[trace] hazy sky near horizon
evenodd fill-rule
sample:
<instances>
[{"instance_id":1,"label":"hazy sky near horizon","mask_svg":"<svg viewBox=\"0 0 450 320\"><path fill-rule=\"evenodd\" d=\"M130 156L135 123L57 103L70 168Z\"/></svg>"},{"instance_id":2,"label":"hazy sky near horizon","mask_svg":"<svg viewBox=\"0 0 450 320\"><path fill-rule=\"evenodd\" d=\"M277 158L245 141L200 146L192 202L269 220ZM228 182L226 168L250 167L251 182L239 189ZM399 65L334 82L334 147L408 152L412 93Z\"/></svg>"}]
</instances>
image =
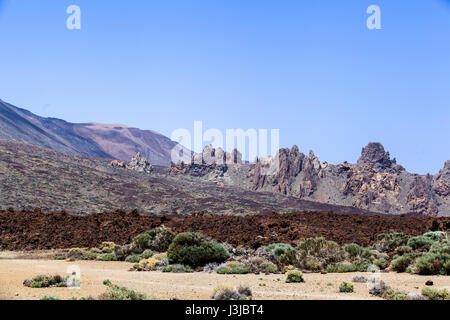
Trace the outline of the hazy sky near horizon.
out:
<instances>
[{"instance_id":1,"label":"hazy sky near horizon","mask_svg":"<svg viewBox=\"0 0 450 320\"><path fill-rule=\"evenodd\" d=\"M132 0L128 1L86 0L0 0L0 99L43 116L60 118L72 122L119 123L143 129L151 129L168 136L177 128L193 129L194 120L202 120L204 128L233 129L280 129L281 147L290 147L296 143L305 154L312 148L320 160L332 163L355 162L368 142L382 142L385 147L407 170L418 173L438 173L450 156L450 0L348 0L344 1L290 0L279 1L233 0ZM66 29L67 7L73 3L81 8L81 30ZM366 8L373 3L381 7L381 30L368 30Z\"/></svg>"}]
</instances>

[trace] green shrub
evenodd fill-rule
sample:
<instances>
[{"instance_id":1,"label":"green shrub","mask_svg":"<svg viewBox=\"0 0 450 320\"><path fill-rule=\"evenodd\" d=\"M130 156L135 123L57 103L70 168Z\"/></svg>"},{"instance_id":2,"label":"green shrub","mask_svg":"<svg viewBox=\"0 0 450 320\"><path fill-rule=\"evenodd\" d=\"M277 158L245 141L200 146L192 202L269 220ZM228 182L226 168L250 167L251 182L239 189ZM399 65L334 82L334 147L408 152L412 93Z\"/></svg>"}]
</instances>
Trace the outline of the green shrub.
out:
<instances>
[{"instance_id":1,"label":"green shrub","mask_svg":"<svg viewBox=\"0 0 450 320\"><path fill-rule=\"evenodd\" d=\"M424 275L435 275L433 274L450 275L450 240L447 238L434 242L431 247L428 253L423 255L415 261L415 268L417 273Z\"/></svg>"},{"instance_id":2,"label":"green shrub","mask_svg":"<svg viewBox=\"0 0 450 320\"><path fill-rule=\"evenodd\" d=\"M246 286L241 286L236 289L231 288L233 287L225 286L222 286L215 288L213 292L212 299L217 300L252 300L252 292L250 288Z\"/></svg>"},{"instance_id":3,"label":"green shrub","mask_svg":"<svg viewBox=\"0 0 450 320\"><path fill-rule=\"evenodd\" d=\"M31 279L25 279L23 283L24 286L32 288L37 288L58 287L67 287L67 277L64 278L59 275L49 276L51 275L39 275L37 276L36 276Z\"/></svg>"},{"instance_id":4,"label":"green shrub","mask_svg":"<svg viewBox=\"0 0 450 320\"><path fill-rule=\"evenodd\" d=\"M303 241L299 242L296 249L288 249L285 253L280 256L280 262L286 265L292 265L298 268L307 270L318 271L324 270L328 265L343 261L345 259L346 253L338 244L332 241L325 240L322 236L318 238L310 238Z\"/></svg>"},{"instance_id":5,"label":"green shrub","mask_svg":"<svg viewBox=\"0 0 450 320\"><path fill-rule=\"evenodd\" d=\"M278 268L274 263L267 261L262 263L261 264L261 268L267 273L278 273Z\"/></svg>"},{"instance_id":6,"label":"green shrub","mask_svg":"<svg viewBox=\"0 0 450 320\"><path fill-rule=\"evenodd\" d=\"M193 266L202 266L208 263L215 262L220 263L226 261L230 256L229 252L220 244L201 235L203 234L186 232L187 233L181 233L176 236L167 251L167 258L171 264L176 264L176 263Z\"/></svg>"},{"instance_id":7,"label":"green shrub","mask_svg":"<svg viewBox=\"0 0 450 320\"><path fill-rule=\"evenodd\" d=\"M67 258L63 255L55 255L54 258L54 260L64 260Z\"/></svg>"},{"instance_id":8,"label":"green shrub","mask_svg":"<svg viewBox=\"0 0 450 320\"><path fill-rule=\"evenodd\" d=\"M342 283L341 283L339 287L339 291L343 293L350 293L354 292L354 287L352 283L344 282Z\"/></svg>"},{"instance_id":9,"label":"green shrub","mask_svg":"<svg viewBox=\"0 0 450 320\"><path fill-rule=\"evenodd\" d=\"M105 253L97 256L96 260L103 261L118 261L117 256L113 253Z\"/></svg>"},{"instance_id":10,"label":"green shrub","mask_svg":"<svg viewBox=\"0 0 450 320\"><path fill-rule=\"evenodd\" d=\"M334 265L328 265L326 271L329 273L344 273L361 271L362 272L366 271L366 269L364 270L360 270L357 265L352 264L346 265L348 264L336 264Z\"/></svg>"},{"instance_id":11,"label":"green shrub","mask_svg":"<svg viewBox=\"0 0 450 320\"><path fill-rule=\"evenodd\" d=\"M101 246L101 250L103 253L107 253L109 254L114 252L116 248L116 246L114 242L103 242Z\"/></svg>"},{"instance_id":12,"label":"green shrub","mask_svg":"<svg viewBox=\"0 0 450 320\"><path fill-rule=\"evenodd\" d=\"M126 257L128 258L125 259L126 262L133 263L138 263L142 260L144 259L142 255L134 254L131 255Z\"/></svg>"},{"instance_id":13,"label":"green shrub","mask_svg":"<svg viewBox=\"0 0 450 320\"><path fill-rule=\"evenodd\" d=\"M169 228L165 227L161 227L148 231L148 233L150 237L149 249L151 249L158 252L166 252L175 237L175 233Z\"/></svg>"},{"instance_id":14,"label":"green shrub","mask_svg":"<svg viewBox=\"0 0 450 320\"><path fill-rule=\"evenodd\" d=\"M399 233L395 232L396 233L386 233L378 235L377 240L377 241L374 246L375 249L381 252L394 252L396 248L407 244L409 237L403 233Z\"/></svg>"},{"instance_id":15,"label":"green shrub","mask_svg":"<svg viewBox=\"0 0 450 320\"><path fill-rule=\"evenodd\" d=\"M152 257L154 254L154 253L151 249L147 249L143 251L141 255L143 259L147 259Z\"/></svg>"},{"instance_id":16,"label":"green shrub","mask_svg":"<svg viewBox=\"0 0 450 320\"><path fill-rule=\"evenodd\" d=\"M412 248L409 246L401 246L396 248L396 253L401 256L402 255L409 253L413 252L412 251Z\"/></svg>"},{"instance_id":17,"label":"green shrub","mask_svg":"<svg viewBox=\"0 0 450 320\"><path fill-rule=\"evenodd\" d=\"M389 300L408 300L408 297L403 293L396 291L392 289L389 289L384 293L383 298Z\"/></svg>"},{"instance_id":18,"label":"green shrub","mask_svg":"<svg viewBox=\"0 0 450 320\"><path fill-rule=\"evenodd\" d=\"M417 236L410 239L409 238L407 245L413 249L415 250L420 248L426 245L432 245L435 241L430 238L423 236Z\"/></svg>"},{"instance_id":19,"label":"green shrub","mask_svg":"<svg viewBox=\"0 0 450 320\"><path fill-rule=\"evenodd\" d=\"M427 297L431 300L450 300L450 292L445 289L441 290L434 289L429 287L424 287L422 290L422 295L426 296Z\"/></svg>"},{"instance_id":20,"label":"green shrub","mask_svg":"<svg viewBox=\"0 0 450 320\"><path fill-rule=\"evenodd\" d=\"M372 259L372 253L370 249L366 248L354 243L343 246L346 252L347 252L351 260L352 259L356 258L367 259Z\"/></svg>"},{"instance_id":21,"label":"green shrub","mask_svg":"<svg viewBox=\"0 0 450 320\"><path fill-rule=\"evenodd\" d=\"M276 243L263 247L265 251L272 253L275 257L277 259L279 259L281 255L285 254L288 250L293 250L294 248L289 244L279 243Z\"/></svg>"},{"instance_id":22,"label":"green shrub","mask_svg":"<svg viewBox=\"0 0 450 320\"><path fill-rule=\"evenodd\" d=\"M108 291L102 296L103 299L108 300L147 300L147 296L145 294L134 291L124 287L112 284L110 280L104 280L103 284L108 287Z\"/></svg>"},{"instance_id":23,"label":"green shrub","mask_svg":"<svg viewBox=\"0 0 450 320\"><path fill-rule=\"evenodd\" d=\"M296 270L294 269L287 272L287 277L285 281L287 283L298 283L305 282L303 278L303 274L300 270Z\"/></svg>"},{"instance_id":24,"label":"green shrub","mask_svg":"<svg viewBox=\"0 0 450 320\"><path fill-rule=\"evenodd\" d=\"M224 265L219 267L216 271L219 274L245 274L249 273L251 267L242 263L236 262L232 261L234 262L229 262Z\"/></svg>"},{"instance_id":25,"label":"green shrub","mask_svg":"<svg viewBox=\"0 0 450 320\"><path fill-rule=\"evenodd\" d=\"M138 249L142 252L147 249L150 249L159 252L163 252L167 251L170 245L175 237L175 233L169 228L163 227L158 227L160 228L153 229L139 235L133 238L133 242Z\"/></svg>"},{"instance_id":26,"label":"green shrub","mask_svg":"<svg viewBox=\"0 0 450 320\"><path fill-rule=\"evenodd\" d=\"M132 241L141 254L145 249L146 249L149 247L149 243L151 239L150 235L148 233L145 233L138 235L132 239Z\"/></svg>"},{"instance_id":27,"label":"green shrub","mask_svg":"<svg viewBox=\"0 0 450 320\"><path fill-rule=\"evenodd\" d=\"M173 265L165 266L162 270L162 272L171 273L186 273L193 272L192 268L188 267L190 266L185 266L180 264L177 264Z\"/></svg>"},{"instance_id":28,"label":"green shrub","mask_svg":"<svg viewBox=\"0 0 450 320\"><path fill-rule=\"evenodd\" d=\"M398 257L391 262L392 267L398 272L405 272L410 265L414 262L415 256L414 254L408 253L410 254L405 254Z\"/></svg>"},{"instance_id":29,"label":"green shrub","mask_svg":"<svg viewBox=\"0 0 450 320\"><path fill-rule=\"evenodd\" d=\"M434 275L438 274L445 275L450 274L450 255L444 254L442 255L434 253L427 253L415 260L415 265L418 274L425 275Z\"/></svg>"},{"instance_id":30,"label":"green shrub","mask_svg":"<svg viewBox=\"0 0 450 320\"><path fill-rule=\"evenodd\" d=\"M382 270L386 269L388 265L387 261L383 258L379 258L381 259L377 259L373 261L373 264L378 267L378 268Z\"/></svg>"}]
</instances>

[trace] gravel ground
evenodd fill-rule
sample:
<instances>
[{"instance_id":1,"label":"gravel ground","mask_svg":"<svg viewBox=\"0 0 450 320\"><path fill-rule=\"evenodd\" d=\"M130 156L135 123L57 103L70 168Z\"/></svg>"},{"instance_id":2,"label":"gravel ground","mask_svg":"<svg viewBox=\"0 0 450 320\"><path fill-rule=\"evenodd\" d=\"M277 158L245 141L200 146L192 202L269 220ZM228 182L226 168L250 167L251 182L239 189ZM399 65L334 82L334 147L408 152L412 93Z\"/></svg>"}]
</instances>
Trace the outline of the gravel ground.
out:
<instances>
[{"instance_id":1,"label":"gravel ground","mask_svg":"<svg viewBox=\"0 0 450 320\"><path fill-rule=\"evenodd\" d=\"M78 261L72 262L23 258L20 253L2 252L0 256L0 300L12 299L17 300L35 300L45 296L55 296L61 299L68 299L72 297L84 297L88 296L97 297L107 289L102 285L103 279L109 279L113 282L139 291L163 300L174 298L185 300L208 300L214 288L220 285L229 285L233 286L248 285L252 289L255 300L275 300L279 299L310 300L324 299L328 300L341 299L375 299L368 292L366 284L355 284L355 293L338 293L339 284L345 281L349 281L354 275L363 273L329 274L304 274L305 283L295 284L284 283L285 275L222 275L202 273L178 274L172 274L157 272L132 272L128 271L132 264L121 262ZM22 285L24 279L40 274L55 274L66 275L68 268L73 265L78 266L81 271L81 289L55 288L37 289L27 288ZM394 289L410 292L419 292L428 280L433 280L435 288L441 289L446 288L450 290L450 276L422 276L392 273L381 273L379 277ZM39 253L40 258L46 253Z\"/></svg>"}]
</instances>

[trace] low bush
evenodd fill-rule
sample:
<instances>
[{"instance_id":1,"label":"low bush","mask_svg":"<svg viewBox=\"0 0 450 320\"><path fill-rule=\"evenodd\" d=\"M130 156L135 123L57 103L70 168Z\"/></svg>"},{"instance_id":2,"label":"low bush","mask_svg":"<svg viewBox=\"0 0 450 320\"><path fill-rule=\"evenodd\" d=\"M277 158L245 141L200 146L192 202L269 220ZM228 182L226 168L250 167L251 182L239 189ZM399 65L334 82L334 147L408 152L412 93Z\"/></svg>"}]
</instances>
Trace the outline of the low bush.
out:
<instances>
[{"instance_id":1,"label":"low bush","mask_svg":"<svg viewBox=\"0 0 450 320\"><path fill-rule=\"evenodd\" d=\"M176 264L174 265L170 265L163 267L162 272L171 273L188 273L193 272L192 268L188 267L190 266L185 266L180 264Z\"/></svg>"},{"instance_id":2,"label":"low bush","mask_svg":"<svg viewBox=\"0 0 450 320\"><path fill-rule=\"evenodd\" d=\"M142 260L144 259L143 256L144 255L133 254L131 255L126 257L125 261L129 263L138 263Z\"/></svg>"},{"instance_id":3,"label":"low bush","mask_svg":"<svg viewBox=\"0 0 450 320\"><path fill-rule=\"evenodd\" d=\"M329 273L344 273L361 271L362 272L367 271L365 270L360 270L357 265L351 264L337 264L333 265L328 265L326 271Z\"/></svg>"},{"instance_id":4,"label":"low bush","mask_svg":"<svg viewBox=\"0 0 450 320\"><path fill-rule=\"evenodd\" d=\"M400 254L400 256L405 254L410 253L412 252L412 248L409 246L399 246L401 247L397 247L395 251L399 256Z\"/></svg>"},{"instance_id":5,"label":"low bush","mask_svg":"<svg viewBox=\"0 0 450 320\"><path fill-rule=\"evenodd\" d=\"M274 263L267 261L260 264L261 268L265 271L263 272L270 273L274 273L272 274L278 273L278 268Z\"/></svg>"},{"instance_id":6,"label":"low bush","mask_svg":"<svg viewBox=\"0 0 450 320\"><path fill-rule=\"evenodd\" d=\"M409 253L407 254L405 254L398 257L391 262L391 265L394 269L395 270L400 273L403 272L405 272L410 265L414 262L416 255Z\"/></svg>"},{"instance_id":7,"label":"low bush","mask_svg":"<svg viewBox=\"0 0 450 320\"><path fill-rule=\"evenodd\" d=\"M252 300L252 292L250 288L246 286L241 286L236 289L231 288L233 287L225 286L222 286L215 288L213 292L212 299L217 300Z\"/></svg>"},{"instance_id":8,"label":"low bush","mask_svg":"<svg viewBox=\"0 0 450 320\"><path fill-rule=\"evenodd\" d=\"M432 288L428 287L424 287L422 290L422 295L426 296L427 297L431 300L450 300L450 293L447 289L439 290Z\"/></svg>"},{"instance_id":9,"label":"low bush","mask_svg":"<svg viewBox=\"0 0 450 320\"><path fill-rule=\"evenodd\" d=\"M414 266L417 273L424 275L432 275L437 274L446 275L450 275L450 240L447 238L434 242L430 249L428 253L422 255L420 258L416 259Z\"/></svg>"},{"instance_id":10,"label":"low bush","mask_svg":"<svg viewBox=\"0 0 450 320\"><path fill-rule=\"evenodd\" d=\"M193 233L187 232L178 234L170 245L167 252L168 261L173 264L180 264L189 265L194 267L199 266L203 266L208 263L215 262L224 262L231 256L224 246L198 233Z\"/></svg>"},{"instance_id":11,"label":"low bush","mask_svg":"<svg viewBox=\"0 0 450 320\"><path fill-rule=\"evenodd\" d=\"M299 242L297 248L293 249L288 249L285 253L280 256L280 262L286 265L292 265L298 268L313 271L321 271L326 269L328 265L337 263L343 261L346 256L345 250L339 246L336 242L327 240L322 237L310 238L303 241Z\"/></svg>"},{"instance_id":12,"label":"low bush","mask_svg":"<svg viewBox=\"0 0 450 320\"><path fill-rule=\"evenodd\" d=\"M415 250L427 245L432 245L435 241L427 237L423 236L417 236L409 239L407 243L408 246Z\"/></svg>"},{"instance_id":13,"label":"low bush","mask_svg":"<svg viewBox=\"0 0 450 320\"><path fill-rule=\"evenodd\" d=\"M377 241L374 246L375 249L381 252L394 252L396 248L402 246L406 245L409 239L409 236L408 236L403 233L399 233L395 232L396 233L386 233L378 235L377 240Z\"/></svg>"},{"instance_id":14,"label":"low bush","mask_svg":"<svg viewBox=\"0 0 450 320\"><path fill-rule=\"evenodd\" d=\"M346 282L342 282L339 287L339 291L342 293L350 293L354 292L354 287L352 283Z\"/></svg>"},{"instance_id":15,"label":"low bush","mask_svg":"<svg viewBox=\"0 0 450 320\"><path fill-rule=\"evenodd\" d=\"M143 251L141 255L143 259L147 259L153 256L154 254L154 253L151 249L147 249Z\"/></svg>"},{"instance_id":16,"label":"low bush","mask_svg":"<svg viewBox=\"0 0 450 320\"><path fill-rule=\"evenodd\" d=\"M287 283L300 283L305 282L303 277L303 273L299 270L295 270L295 269L287 272L287 277L285 281Z\"/></svg>"},{"instance_id":17,"label":"low bush","mask_svg":"<svg viewBox=\"0 0 450 320\"><path fill-rule=\"evenodd\" d=\"M142 252L146 250L146 249L150 249L159 252L163 252L167 251L170 245L175 237L175 233L169 228L163 227L158 227L160 228L153 229L143 233L133 238L133 242L138 249Z\"/></svg>"},{"instance_id":18,"label":"low bush","mask_svg":"<svg viewBox=\"0 0 450 320\"><path fill-rule=\"evenodd\" d=\"M114 242L103 242L100 248L103 253L107 253L109 254L114 252L117 246L116 245Z\"/></svg>"},{"instance_id":19,"label":"low bush","mask_svg":"<svg viewBox=\"0 0 450 320\"><path fill-rule=\"evenodd\" d=\"M113 253L103 253L105 254L101 254L96 257L96 260L101 261L118 261L117 256Z\"/></svg>"},{"instance_id":20,"label":"low bush","mask_svg":"<svg viewBox=\"0 0 450 320\"><path fill-rule=\"evenodd\" d=\"M265 251L269 252L273 254L277 260L284 254L289 250L293 250L294 248L289 244L279 243L276 243L263 247Z\"/></svg>"},{"instance_id":21,"label":"low bush","mask_svg":"<svg viewBox=\"0 0 450 320\"><path fill-rule=\"evenodd\" d=\"M351 260L352 259L358 258L363 259L372 259L372 253L370 249L366 248L354 243L343 246L346 252L347 252Z\"/></svg>"},{"instance_id":22,"label":"low bush","mask_svg":"<svg viewBox=\"0 0 450 320\"><path fill-rule=\"evenodd\" d=\"M153 257L150 257L152 258L142 260L139 262L137 270L140 271L153 271L159 265L161 261Z\"/></svg>"},{"instance_id":23,"label":"low bush","mask_svg":"<svg viewBox=\"0 0 450 320\"><path fill-rule=\"evenodd\" d=\"M367 283L368 281L368 280L365 276L357 275L358 276L354 276L351 281L357 283Z\"/></svg>"},{"instance_id":24,"label":"low bush","mask_svg":"<svg viewBox=\"0 0 450 320\"><path fill-rule=\"evenodd\" d=\"M232 261L234 262L229 262L223 265L219 266L219 268L215 271L219 274L245 274L249 273L250 269L250 266L242 263L236 262Z\"/></svg>"},{"instance_id":25,"label":"low bush","mask_svg":"<svg viewBox=\"0 0 450 320\"><path fill-rule=\"evenodd\" d=\"M384 258L379 258L381 259L377 259L373 261L373 264L379 268L379 269L383 270L387 268L388 267L388 263L387 262Z\"/></svg>"},{"instance_id":26,"label":"low bush","mask_svg":"<svg viewBox=\"0 0 450 320\"><path fill-rule=\"evenodd\" d=\"M107 292L100 297L103 300L147 300L148 298L145 294L137 292L133 290L128 289L128 288L112 284L109 280L106 280L102 283L109 288L108 289Z\"/></svg>"},{"instance_id":27,"label":"low bush","mask_svg":"<svg viewBox=\"0 0 450 320\"><path fill-rule=\"evenodd\" d=\"M51 275L39 275L37 276L36 276L31 279L25 279L23 283L24 286L32 288L37 288L58 287L67 287L67 281L68 277L67 276L63 278L59 275L49 276Z\"/></svg>"},{"instance_id":28,"label":"low bush","mask_svg":"<svg viewBox=\"0 0 450 320\"><path fill-rule=\"evenodd\" d=\"M408 300L408 297L404 293L396 291L392 289L389 289L384 293L383 298L387 300Z\"/></svg>"}]
</instances>

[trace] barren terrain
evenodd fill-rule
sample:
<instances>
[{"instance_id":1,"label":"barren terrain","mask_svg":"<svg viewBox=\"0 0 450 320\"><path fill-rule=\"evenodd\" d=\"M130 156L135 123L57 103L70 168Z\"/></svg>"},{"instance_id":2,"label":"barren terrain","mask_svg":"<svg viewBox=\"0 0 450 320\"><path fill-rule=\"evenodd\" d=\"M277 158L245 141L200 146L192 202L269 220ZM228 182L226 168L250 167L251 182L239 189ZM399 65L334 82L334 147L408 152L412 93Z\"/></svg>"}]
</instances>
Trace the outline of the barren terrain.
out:
<instances>
[{"instance_id":1,"label":"barren terrain","mask_svg":"<svg viewBox=\"0 0 450 320\"><path fill-rule=\"evenodd\" d=\"M35 300L47 296L54 296L63 299L86 297L91 296L95 298L106 291L106 287L101 283L106 279L162 300L175 298L183 300L209 300L214 288L221 285L229 285L235 287L241 285L248 285L252 289L254 300L315 300L324 299L328 300L339 299L380 299L369 295L366 283L355 283L355 293L339 293L339 284L350 279L357 274L364 273L325 274L309 273L304 274L305 283L295 284L284 283L285 275L280 274L264 275L224 275L204 273L197 273L179 274L156 272L133 272L127 271L133 264L122 262L77 261L73 262L27 259L20 253L5 252L0 254L0 300L8 299L21 300ZM36 289L24 287L22 283L25 278L29 278L39 274L66 274L67 268L72 265L80 266L81 272L81 289L55 288ZM380 278L391 287L402 291L419 293L427 280L432 280L436 289L450 289L450 277L440 276L425 276L391 273L379 273ZM22 259L16 258L22 255Z\"/></svg>"}]
</instances>

